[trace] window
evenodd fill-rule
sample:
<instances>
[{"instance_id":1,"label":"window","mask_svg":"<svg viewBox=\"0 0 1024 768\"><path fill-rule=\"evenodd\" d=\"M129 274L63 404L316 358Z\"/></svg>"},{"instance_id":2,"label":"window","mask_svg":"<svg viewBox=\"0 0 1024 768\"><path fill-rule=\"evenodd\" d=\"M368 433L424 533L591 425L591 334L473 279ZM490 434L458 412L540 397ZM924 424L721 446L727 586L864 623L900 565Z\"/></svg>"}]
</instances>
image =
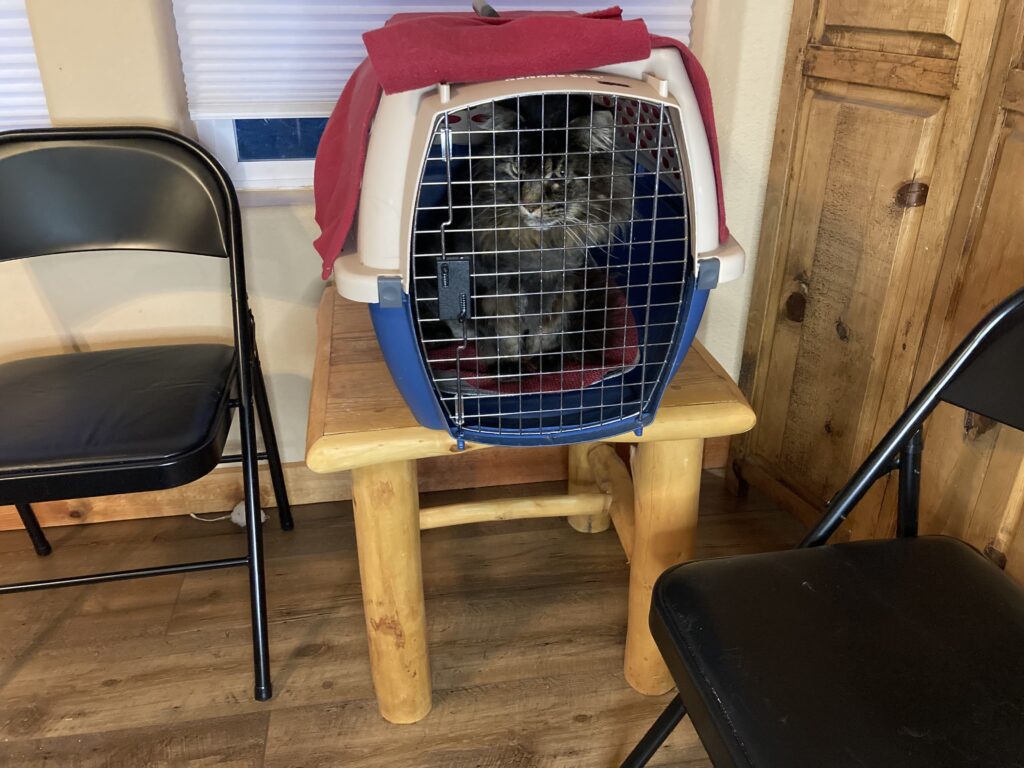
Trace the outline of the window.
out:
<instances>
[{"instance_id":1,"label":"window","mask_svg":"<svg viewBox=\"0 0 1024 768\"><path fill-rule=\"evenodd\" d=\"M221 161L239 189L283 189L309 187L312 183L313 164L319 140L327 121L326 117L308 118L257 118L196 120L198 138Z\"/></svg>"},{"instance_id":2,"label":"window","mask_svg":"<svg viewBox=\"0 0 1024 768\"><path fill-rule=\"evenodd\" d=\"M223 3L206 0L173 0L190 114L196 125L200 140L220 159L240 189L310 187L316 143L349 75L365 56L361 34L382 24L395 13L405 11L468 11L471 0L416 0L357 3L346 0L305 0L301 4L283 0L263 0L251 3ZM689 42L692 0L620 1L625 17L644 17L651 31ZM517 0L503 4L500 0L492 5L520 10L549 10L550 0ZM597 7L592 0L561 0L557 7L588 12Z\"/></svg>"},{"instance_id":3,"label":"window","mask_svg":"<svg viewBox=\"0 0 1024 768\"><path fill-rule=\"evenodd\" d=\"M0 84L0 130L45 126L49 124L49 118L25 7L25 0L0 0Z\"/></svg>"},{"instance_id":4,"label":"window","mask_svg":"<svg viewBox=\"0 0 1024 768\"><path fill-rule=\"evenodd\" d=\"M243 162L280 159L284 160L307 159L315 156L318 143L327 122L327 118L281 118L277 119L247 119L234 121L238 159Z\"/></svg>"}]
</instances>

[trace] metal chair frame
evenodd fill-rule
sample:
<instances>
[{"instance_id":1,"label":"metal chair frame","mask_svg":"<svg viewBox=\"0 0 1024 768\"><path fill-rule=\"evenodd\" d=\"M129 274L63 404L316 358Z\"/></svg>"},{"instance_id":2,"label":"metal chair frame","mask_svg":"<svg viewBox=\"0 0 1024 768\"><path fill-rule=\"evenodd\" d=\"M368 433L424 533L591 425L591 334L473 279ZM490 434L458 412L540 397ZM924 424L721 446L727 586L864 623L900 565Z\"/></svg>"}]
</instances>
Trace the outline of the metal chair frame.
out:
<instances>
[{"instance_id":1,"label":"metal chair frame","mask_svg":"<svg viewBox=\"0 0 1024 768\"><path fill-rule=\"evenodd\" d=\"M247 300L240 211L235 190L228 175L212 155L196 143L173 132L147 127L117 128L68 128L6 132L0 135L0 150L11 142L86 141L111 141L112 146L138 139L160 141L184 150L214 182L224 216L218 220L224 252L208 255L228 258L236 368L229 383L229 408L237 409L240 423L241 453L218 456L220 462L242 463L247 549L245 556L0 585L0 594L12 593L241 566L248 568L250 593L255 684L254 697L262 702L272 697L270 673L263 540L259 506L258 460L267 460L282 530L292 530L293 522L268 399L255 341L255 322ZM12 498L0 474L0 503L14 503L37 554L47 556L53 551L31 507L32 499ZM90 465L86 471L102 479L104 472L123 469L123 465ZM257 451L256 419L263 433L265 452ZM33 476L60 484L60 474L43 472ZM4 258L0 255L0 261L34 257L41 252ZM230 423L231 411L224 418ZM163 487L136 490L157 490Z\"/></svg>"}]
</instances>

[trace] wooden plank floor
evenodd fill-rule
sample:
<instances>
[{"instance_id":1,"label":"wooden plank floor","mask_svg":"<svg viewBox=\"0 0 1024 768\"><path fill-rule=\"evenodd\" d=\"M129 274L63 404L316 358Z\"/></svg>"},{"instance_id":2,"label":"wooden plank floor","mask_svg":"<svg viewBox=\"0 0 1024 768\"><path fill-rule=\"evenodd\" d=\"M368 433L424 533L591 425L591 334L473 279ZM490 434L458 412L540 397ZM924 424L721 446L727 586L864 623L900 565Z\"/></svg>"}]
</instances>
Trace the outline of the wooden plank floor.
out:
<instances>
[{"instance_id":1,"label":"wooden plank floor","mask_svg":"<svg viewBox=\"0 0 1024 768\"><path fill-rule=\"evenodd\" d=\"M2 597L0 607L0 765L65 767L224 766L395 768L600 768L616 766L670 698L646 698L630 690L621 676L628 571L615 533L577 534L562 520L526 520L426 531L422 537L435 710L421 724L390 726L377 716L368 671L350 505L340 502L297 509L295 530L287 534L268 524L267 543L274 700L261 704L252 700L246 579L242 570L208 572ZM185 517L49 529L55 555L36 559L23 532L0 533L3 581L158 563L226 556L243 551L243 532L228 522L203 524ZM788 547L801 537L797 523L762 498L732 499L715 475L705 474L698 549L700 556ZM651 765L708 766L708 761L690 725L682 725ZM430 495L430 505L485 496L554 492L560 484Z\"/></svg>"}]
</instances>

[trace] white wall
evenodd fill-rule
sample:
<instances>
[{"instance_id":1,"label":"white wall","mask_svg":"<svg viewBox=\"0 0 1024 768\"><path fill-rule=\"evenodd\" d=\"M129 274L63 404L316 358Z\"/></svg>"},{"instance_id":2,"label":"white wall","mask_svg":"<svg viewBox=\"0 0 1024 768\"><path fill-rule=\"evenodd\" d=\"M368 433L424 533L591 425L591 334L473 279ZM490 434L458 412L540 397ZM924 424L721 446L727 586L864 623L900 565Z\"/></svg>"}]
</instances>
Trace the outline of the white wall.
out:
<instances>
[{"instance_id":1,"label":"white wall","mask_svg":"<svg viewBox=\"0 0 1024 768\"><path fill-rule=\"evenodd\" d=\"M711 83L722 161L727 219L731 232L747 251L748 261L744 278L713 291L698 337L735 378L739 374L745 326L751 291L785 49L793 0L695 0L693 49L704 65Z\"/></svg>"}]
</instances>

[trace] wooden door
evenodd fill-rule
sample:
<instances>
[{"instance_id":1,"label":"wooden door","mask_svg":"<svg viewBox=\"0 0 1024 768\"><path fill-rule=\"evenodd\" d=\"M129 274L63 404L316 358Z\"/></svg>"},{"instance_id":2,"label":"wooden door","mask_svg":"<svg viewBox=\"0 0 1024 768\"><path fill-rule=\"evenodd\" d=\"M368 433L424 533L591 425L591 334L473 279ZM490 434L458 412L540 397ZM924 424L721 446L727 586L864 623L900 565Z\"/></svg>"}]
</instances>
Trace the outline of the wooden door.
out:
<instances>
[{"instance_id":1,"label":"wooden door","mask_svg":"<svg viewBox=\"0 0 1024 768\"><path fill-rule=\"evenodd\" d=\"M987 74L1000 0L796 0L789 44L740 382L759 416L758 427L734 445L732 467L737 479L758 485L810 520L845 480L907 401L951 218L958 197ZM875 526L884 488L871 501L864 525Z\"/></svg>"},{"instance_id":2,"label":"wooden door","mask_svg":"<svg viewBox=\"0 0 1024 768\"><path fill-rule=\"evenodd\" d=\"M958 209L955 216L926 335L916 385L920 387L931 373L980 319L1012 291L1024 284L1024 22L1024 0L1012 0L1007 6L993 60L992 71ZM926 424L921 525L923 532L945 533L967 540L1004 567L1019 580L1024 581L1024 534L1019 533L1024 494L1024 433L948 405L941 405ZM875 532L883 536L893 528L891 514L881 518Z\"/></svg>"}]
</instances>

